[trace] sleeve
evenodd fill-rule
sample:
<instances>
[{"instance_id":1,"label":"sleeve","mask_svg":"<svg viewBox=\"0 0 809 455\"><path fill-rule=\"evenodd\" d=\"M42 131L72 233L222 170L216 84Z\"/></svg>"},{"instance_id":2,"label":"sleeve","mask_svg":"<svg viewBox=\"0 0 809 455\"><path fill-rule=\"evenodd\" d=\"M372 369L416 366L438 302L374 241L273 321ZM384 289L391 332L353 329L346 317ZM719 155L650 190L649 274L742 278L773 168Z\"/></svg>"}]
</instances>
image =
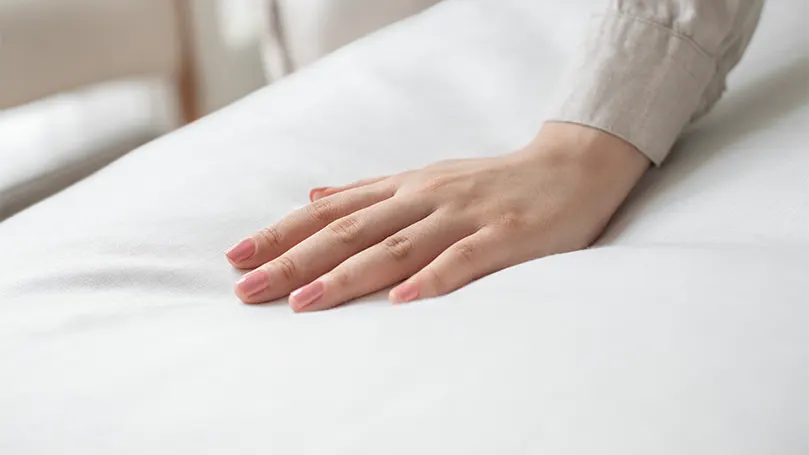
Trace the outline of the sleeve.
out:
<instances>
[{"instance_id":1,"label":"sleeve","mask_svg":"<svg viewBox=\"0 0 809 455\"><path fill-rule=\"evenodd\" d=\"M550 121L577 123L603 130L630 142L657 165L662 163L677 138L689 123L710 110L723 93L727 74L739 61L757 26L764 0L610 0L607 12L597 18L597 25L592 29L564 99L551 115Z\"/></svg>"}]
</instances>

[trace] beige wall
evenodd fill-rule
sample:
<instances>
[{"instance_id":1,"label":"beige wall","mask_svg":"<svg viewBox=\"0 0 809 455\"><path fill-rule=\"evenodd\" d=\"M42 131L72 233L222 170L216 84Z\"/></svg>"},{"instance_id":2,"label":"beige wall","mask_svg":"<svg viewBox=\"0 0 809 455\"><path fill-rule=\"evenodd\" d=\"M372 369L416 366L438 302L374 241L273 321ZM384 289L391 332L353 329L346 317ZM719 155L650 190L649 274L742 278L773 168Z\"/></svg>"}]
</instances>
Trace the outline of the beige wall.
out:
<instances>
[{"instance_id":1,"label":"beige wall","mask_svg":"<svg viewBox=\"0 0 809 455\"><path fill-rule=\"evenodd\" d=\"M106 80L138 74L170 74L174 71L179 49L175 26L176 21L174 3L163 0L0 0L0 108L12 106L55 93Z\"/></svg>"}]
</instances>

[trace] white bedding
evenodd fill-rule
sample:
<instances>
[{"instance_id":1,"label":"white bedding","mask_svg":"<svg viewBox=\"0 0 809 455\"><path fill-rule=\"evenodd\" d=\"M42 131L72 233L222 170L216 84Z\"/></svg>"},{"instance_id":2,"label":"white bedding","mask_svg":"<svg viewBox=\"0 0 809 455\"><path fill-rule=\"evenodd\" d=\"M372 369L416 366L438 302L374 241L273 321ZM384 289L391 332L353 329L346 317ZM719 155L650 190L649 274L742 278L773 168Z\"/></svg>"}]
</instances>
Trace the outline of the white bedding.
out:
<instances>
[{"instance_id":1,"label":"white bedding","mask_svg":"<svg viewBox=\"0 0 809 455\"><path fill-rule=\"evenodd\" d=\"M236 276L221 253L233 242L305 203L309 188L400 170L444 158L502 153L523 144L537 131L571 51L564 37L581 32L585 24L567 22L598 1L560 2L449 0L423 14L356 43L287 80L128 155L92 177L0 224L0 453L237 454L805 454L809 449L809 178L806 7L800 0L770 2L750 51L731 80L731 92L715 111L689 134L664 167L650 172L596 248L531 262L484 279L448 297L392 308L382 294L324 313L293 314L284 303L245 307L231 293Z\"/></svg>"}]
</instances>

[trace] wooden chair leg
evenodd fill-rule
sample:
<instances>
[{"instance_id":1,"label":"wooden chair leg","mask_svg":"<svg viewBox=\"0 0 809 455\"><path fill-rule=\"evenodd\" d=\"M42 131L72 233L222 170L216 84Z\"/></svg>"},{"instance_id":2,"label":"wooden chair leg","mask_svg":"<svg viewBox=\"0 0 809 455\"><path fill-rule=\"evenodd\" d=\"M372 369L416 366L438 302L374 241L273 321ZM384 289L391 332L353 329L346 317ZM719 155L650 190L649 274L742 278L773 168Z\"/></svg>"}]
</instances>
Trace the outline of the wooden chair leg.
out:
<instances>
[{"instance_id":1,"label":"wooden chair leg","mask_svg":"<svg viewBox=\"0 0 809 455\"><path fill-rule=\"evenodd\" d=\"M200 117L198 97L198 81L195 68L196 61L194 55L194 34L193 25L190 17L191 11L187 0L175 0L177 19L177 27L179 32L180 52L179 66L176 81L181 119L184 124L190 123Z\"/></svg>"}]
</instances>

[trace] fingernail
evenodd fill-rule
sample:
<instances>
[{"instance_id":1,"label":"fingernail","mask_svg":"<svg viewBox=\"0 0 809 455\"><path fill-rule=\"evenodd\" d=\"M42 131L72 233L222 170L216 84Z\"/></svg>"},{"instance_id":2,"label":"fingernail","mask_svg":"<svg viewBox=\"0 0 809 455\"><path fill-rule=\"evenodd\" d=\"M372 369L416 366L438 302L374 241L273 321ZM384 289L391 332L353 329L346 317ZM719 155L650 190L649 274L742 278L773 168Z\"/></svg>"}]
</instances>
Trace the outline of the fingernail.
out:
<instances>
[{"instance_id":1,"label":"fingernail","mask_svg":"<svg viewBox=\"0 0 809 455\"><path fill-rule=\"evenodd\" d=\"M419 297L419 291L416 285L412 283L405 283L391 290L391 299L396 303L404 303L411 302L415 300Z\"/></svg>"},{"instance_id":2,"label":"fingernail","mask_svg":"<svg viewBox=\"0 0 809 455\"><path fill-rule=\"evenodd\" d=\"M319 299L324 294L325 286L322 281L316 281L295 291L290 294L290 303L294 310L300 310L310 305Z\"/></svg>"},{"instance_id":3,"label":"fingernail","mask_svg":"<svg viewBox=\"0 0 809 455\"><path fill-rule=\"evenodd\" d=\"M233 262L238 263L242 262L252 257L256 250L256 244L254 240L250 238L247 238L238 243L238 244L226 252L226 256Z\"/></svg>"},{"instance_id":4,"label":"fingernail","mask_svg":"<svg viewBox=\"0 0 809 455\"><path fill-rule=\"evenodd\" d=\"M244 275L241 279L237 281L236 286L239 292L248 297L252 297L269 287L269 274L265 271L261 270L257 270Z\"/></svg>"},{"instance_id":5,"label":"fingernail","mask_svg":"<svg viewBox=\"0 0 809 455\"><path fill-rule=\"evenodd\" d=\"M314 201L315 199L318 195L318 193L325 191L329 187L318 187L320 188L315 188L310 191L309 195L310 201Z\"/></svg>"}]
</instances>

